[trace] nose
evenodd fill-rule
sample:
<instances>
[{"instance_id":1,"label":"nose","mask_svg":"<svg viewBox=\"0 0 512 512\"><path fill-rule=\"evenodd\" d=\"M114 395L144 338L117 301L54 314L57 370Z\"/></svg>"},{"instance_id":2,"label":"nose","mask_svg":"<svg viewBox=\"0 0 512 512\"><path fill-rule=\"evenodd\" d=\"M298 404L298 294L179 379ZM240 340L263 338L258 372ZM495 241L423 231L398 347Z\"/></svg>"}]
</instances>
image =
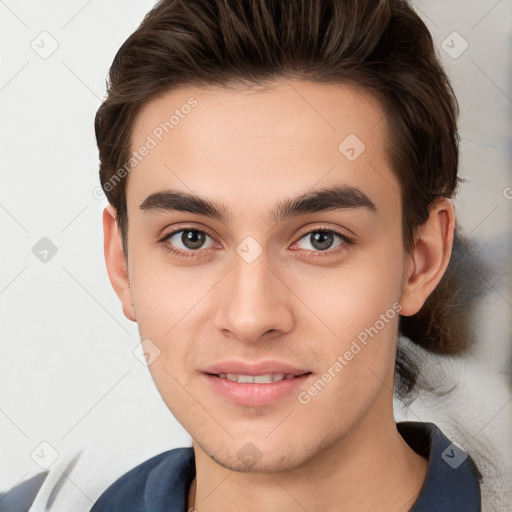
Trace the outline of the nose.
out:
<instances>
[{"instance_id":1,"label":"nose","mask_svg":"<svg viewBox=\"0 0 512 512\"><path fill-rule=\"evenodd\" d=\"M235 255L233 269L227 275L218 291L221 296L215 318L215 324L216 328L244 342L253 342L269 335L288 332L293 328L294 318L292 308L292 293L275 270L269 267L267 256L263 253L256 261L249 263Z\"/></svg>"}]
</instances>

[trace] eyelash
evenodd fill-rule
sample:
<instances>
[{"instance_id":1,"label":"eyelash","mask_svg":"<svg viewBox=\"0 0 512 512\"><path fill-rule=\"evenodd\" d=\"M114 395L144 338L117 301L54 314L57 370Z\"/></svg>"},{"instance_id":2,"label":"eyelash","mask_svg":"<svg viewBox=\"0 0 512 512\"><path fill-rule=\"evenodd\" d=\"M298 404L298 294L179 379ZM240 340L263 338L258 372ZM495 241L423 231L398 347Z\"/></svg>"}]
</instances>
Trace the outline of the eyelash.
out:
<instances>
[{"instance_id":1,"label":"eyelash","mask_svg":"<svg viewBox=\"0 0 512 512\"><path fill-rule=\"evenodd\" d=\"M185 259L198 257L199 253L207 249L203 249L184 251L172 247L166 242L176 234L182 232L192 231L206 234L216 242L215 238L209 231L202 229L198 229L191 226L185 226L171 232L162 237L158 242L164 245L165 250L177 257ZM338 253L339 251L344 249L346 245L350 245L355 244L353 240L341 232L325 227L318 227L303 233L297 238L297 242L306 236L318 232L327 233L331 233L338 236L342 241L343 243L333 249L329 249L324 251L310 251L305 249L301 250L315 254L310 257L327 257ZM323 256L326 252L328 256Z\"/></svg>"}]
</instances>

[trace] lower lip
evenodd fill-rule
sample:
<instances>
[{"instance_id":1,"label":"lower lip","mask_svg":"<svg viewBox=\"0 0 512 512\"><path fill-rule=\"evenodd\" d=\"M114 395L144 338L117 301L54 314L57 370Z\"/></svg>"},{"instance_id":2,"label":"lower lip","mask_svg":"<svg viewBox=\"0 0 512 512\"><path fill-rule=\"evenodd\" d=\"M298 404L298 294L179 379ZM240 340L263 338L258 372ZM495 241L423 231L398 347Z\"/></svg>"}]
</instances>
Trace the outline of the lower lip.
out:
<instances>
[{"instance_id":1,"label":"lower lip","mask_svg":"<svg viewBox=\"0 0 512 512\"><path fill-rule=\"evenodd\" d=\"M293 393L303 386L306 381L313 375L309 373L289 379L284 379L280 381L269 383L241 383L233 381L210 374L204 374L208 383L214 391L220 394L232 403L239 405L253 407L268 405Z\"/></svg>"}]
</instances>

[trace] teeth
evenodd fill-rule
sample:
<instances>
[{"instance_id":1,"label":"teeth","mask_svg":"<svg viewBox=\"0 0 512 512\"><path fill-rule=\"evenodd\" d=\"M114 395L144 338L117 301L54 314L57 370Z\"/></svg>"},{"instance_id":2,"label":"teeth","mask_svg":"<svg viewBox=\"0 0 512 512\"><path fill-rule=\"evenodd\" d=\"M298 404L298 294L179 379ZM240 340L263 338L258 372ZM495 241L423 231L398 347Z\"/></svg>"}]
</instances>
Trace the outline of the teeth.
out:
<instances>
[{"instance_id":1,"label":"teeth","mask_svg":"<svg viewBox=\"0 0 512 512\"><path fill-rule=\"evenodd\" d=\"M249 375L238 375L238 382L241 383L253 383L255 378ZM228 378L230 378L229 375Z\"/></svg>"},{"instance_id":2,"label":"teeth","mask_svg":"<svg viewBox=\"0 0 512 512\"><path fill-rule=\"evenodd\" d=\"M296 376L292 374L284 374L280 373L259 375L256 376L239 374L226 374L222 373L218 375L221 378L226 378L232 381L242 383L270 383L280 381L285 379L289 380Z\"/></svg>"}]
</instances>

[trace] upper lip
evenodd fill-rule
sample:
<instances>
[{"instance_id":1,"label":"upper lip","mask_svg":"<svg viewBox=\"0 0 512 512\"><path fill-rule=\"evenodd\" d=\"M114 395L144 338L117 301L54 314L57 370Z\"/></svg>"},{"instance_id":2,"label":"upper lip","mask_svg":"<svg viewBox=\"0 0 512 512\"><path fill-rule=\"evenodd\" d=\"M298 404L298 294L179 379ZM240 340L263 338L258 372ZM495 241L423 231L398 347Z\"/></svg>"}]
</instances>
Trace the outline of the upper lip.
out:
<instances>
[{"instance_id":1,"label":"upper lip","mask_svg":"<svg viewBox=\"0 0 512 512\"><path fill-rule=\"evenodd\" d=\"M203 373L214 374L228 374L249 375L256 376L254 375L276 374L301 375L310 372L308 370L282 362L269 360L257 362L247 362L238 360L230 360L228 361L220 362L205 369Z\"/></svg>"}]
</instances>

